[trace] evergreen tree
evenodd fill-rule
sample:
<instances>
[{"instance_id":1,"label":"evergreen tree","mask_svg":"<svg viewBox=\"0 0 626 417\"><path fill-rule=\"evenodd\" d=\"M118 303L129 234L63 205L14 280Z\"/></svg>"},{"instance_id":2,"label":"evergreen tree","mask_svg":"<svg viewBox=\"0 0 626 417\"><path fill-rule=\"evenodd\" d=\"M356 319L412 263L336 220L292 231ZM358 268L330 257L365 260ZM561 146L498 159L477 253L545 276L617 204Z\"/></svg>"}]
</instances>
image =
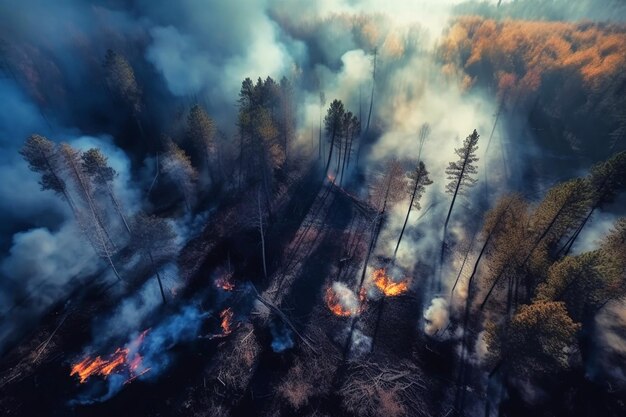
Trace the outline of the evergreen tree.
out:
<instances>
[{"instance_id":1,"label":"evergreen tree","mask_svg":"<svg viewBox=\"0 0 626 417\"><path fill-rule=\"evenodd\" d=\"M216 150L215 141L216 129L214 121L208 115L202 107L196 104L190 110L187 120L187 137L196 153L202 157L207 172L214 182L215 178L213 167L213 161Z\"/></svg>"},{"instance_id":2,"label":"evergreen tree","mask_svg":"<svg viewBox=\"0 0 626 417\"><path fill-rule=\"evenodd\" d=\"M343 104L340 100L335 99L331 104L324 119L326 134L330 142L330 149L326 165L324 171L324 175L327 176L332 158L333 150L336 146L336 142L340 141L343 133L342 125L345 112Z\"/></svg>"},{"instance_id":3,"label":"evergreen tree","mask_svg":"<svg viewBox=\"0 0 626 417\"><path fill-rule=\"evenodd\" d=\"M417 210L421 210L420 200L427 186L433 184L428 175L429 174L423 162L419 161L416 165L415 169L408 174L409 179L409 183L407 187L407 191L411 196L406 216L394 251L393 257L395 258L399 248L407 223L411 212L413 208Z\"/></svg>"},{"instance_id":4,"label":"evergreen tree","mask_svg":"<svg viewBox=\"0 0 626 417\"><path fill-rule=\"evenodd\" d=\"M477 181L472 175L477 174L477 169L474 164L479 159L475 154L479 137L478 133L475 129L472 134L467 137L464 141L463 147L455 149L455 152L460 159L455 162L450 162L446 170L447 178L452 181L446 187L446 192L452 195L452 200L448 212L444 226L445 231L448 225L455 202L458 194L463 192L468 188L474 186Z\"/></svg>"}]
</instances>

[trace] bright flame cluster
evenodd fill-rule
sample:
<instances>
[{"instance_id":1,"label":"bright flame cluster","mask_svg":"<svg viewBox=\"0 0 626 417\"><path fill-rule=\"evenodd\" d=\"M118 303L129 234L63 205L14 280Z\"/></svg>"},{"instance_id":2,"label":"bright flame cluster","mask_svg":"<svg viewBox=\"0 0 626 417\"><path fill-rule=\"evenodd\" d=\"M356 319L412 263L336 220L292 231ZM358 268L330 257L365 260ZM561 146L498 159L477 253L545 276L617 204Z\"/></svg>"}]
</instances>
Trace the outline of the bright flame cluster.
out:
<instances>
[{"instance_id":1,"label":"bright flame cluster","mask_svg":"<svg viewBox=\"0 0 626 417\"><path fill-rule=\"evenodd\" d=\"M138 353L138 349L149 329L143 332L125 348L117 348L114 353L105 358L98 356L94 358L88 356L81 361L72 365L70 376L77 376L81 384L85 383L92 376L99 375L105 378L112 373L118 374L126 371L130 376L124 383L128 383L149 371L150 368L142 369L142 356Z\"/></svg>"},{"instance_id":2,"label":"bright flame cluster","mask_svg":"<svg viewBox=\"0 0 626 417\"><path fill-rule=\"evenodd\" d=\"M356 312L352 309L347 309L342 306L339 296L335 292L331 287L326 290L325 299L326 303L330 311L334 314L338 316L344 317L348 317L356 314Z\"/></svg>"},{"instance_id":3,"label":"bright flame cluster","mask_svg":"<svg viewBox=\"0 0 626 417\"><path fill-rule=\"evenodd\" d=\"M220 313L221 323L221 327L223 332L223 336L229 335L233 330L232 325L233 317L234 313L230 307L224 310Z\"/></svg>"},{"instance_id":4,"label":"bright flame cluster","mask_svg":"<svg viewBox=\"0 0 626 417\"><path fill-rule=\"evenodd\" d=\"M408 278L398 282L393 281L386 273L386 270L383 268L375 270L372 274L372 281L375 285L384 295L389 297L393 296L397 296L402 294L408 291L409 287L409 280Z\"/></svg>"},{"instance_id":5,"label":"bright flame cluster","mask_svg":"<svg viewBox=\"0 0 626 417\"><path fill-rule=\"evenodd\" d=\"M366 292L364 288L361 289L358 297L358 301L355 300L354 306L347 306L342 300L339 294L336 293L332 286L326 289L325 297L325 301L330 311L336 316L345 317L355 316L361 314L365 306L366 296ZM353 293L351 297L355 297Z\"/></svg>"}]
</instances>

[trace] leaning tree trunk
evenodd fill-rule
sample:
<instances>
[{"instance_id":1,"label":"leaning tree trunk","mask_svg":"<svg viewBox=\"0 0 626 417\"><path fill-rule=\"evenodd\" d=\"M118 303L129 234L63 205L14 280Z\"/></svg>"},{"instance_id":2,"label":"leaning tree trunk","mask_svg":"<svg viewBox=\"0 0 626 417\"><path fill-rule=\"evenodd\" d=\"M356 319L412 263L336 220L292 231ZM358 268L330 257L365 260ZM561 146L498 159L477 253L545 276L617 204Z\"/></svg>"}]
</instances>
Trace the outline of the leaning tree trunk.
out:
<instances>
[{"instance_id":1,"label":"leaning tree trunk","mask_svg":"<svg viewBox=\"0 0 626 417\"><path fill-rule=\"evenodd\" d=\"M92 215L96 223L94 226L97 235L102 247L104 254L116 277L121 281L122 279L117 270L112 260L112 256L107 245L108 244L104 236L114 245L108 233L96 211L95 205L90 195L76 166L70 155L67 159L82 190L88 203Z\"/></svg>"},{"instance_id":2,"label":"leaning tree trunk","mask_svg":"<svg viewBox=\"0 0 626 417\"><path fill-rule=\"evenodd\" d=\"M369 131L371 115L372 113L374 100L375 84L376 68L377 56L377 52L375 49L374 54L374 61L372 79L372 85L370 101L368 116L365 132L366 133Z\"/></svg>"},{"instance_id":3,"label":"leaning tree trunk","mask_svg":"<svg viewBox=\"0 0 626 417\"><path fill-rule=\"evenodd\" d=\"M154 261L153 256L151 251L148 251L149 256L151 263L156 275L161 295L162 295L163 304L167 304L167 300L166 299L164 290L161 277L160 276L158 269Z\"/></svg>"},{"instance_id":4,"label":"leaning tree trunk","mask_svg":"<svg viewBox=\"0 0 626 417\"><path fill-rule=\"evenodd\" d=\"M131 231L126 219L123 213L122 212L121 207L109 183L107 183L107 187L108 193L114 205L116 211L120 217L129 235L131 234Z\"/></svg>"},{"instance_id":5,"label":"leaning tree trunk","mask_svg":"<svg viewBox=\"0 0 626 417\"><path fill-rule=\"evenodd\" d=\"M265 240L263 222L263 216L261 208L261 202L260 189L257 194L258 217L258 221L259 221L258 225L260 234L261 242L262 254L262 258L264 277L267 281L267 270L266 259Z\"/></svg>"},{"instance_id":6,"label":"leaning tree trunk","mask_svg":"<svg viewBox=\"0 0 626 417\"><path fill-rule=\"evenodd\" d=\"M525 258L520 267L524 267L538 246L541 242L547 235L558 219L565 207L567 205L564 203L559 209L551 221L548 225L544 230L540 236L534 243L531 249Z\"/></svg>"},{"instance_id":7,"label":"leaning tree trunk","mask_svg":"<svg viewBox=\"0 0 626 417\"><path fill-rule=\"evenodd\" d=\"M335 142L336 132L336 127L333 127L332 133L331 136L331 140L330 149L325 169L324 168L324 173L325 177L328 176L328 170L330 166L333 151Z\"/></svg>"},{"instance_id":8,"label":"leaning tree trunk","mask_svg":"<svg viewBox=\"0 0 626 417\"><path fill-rule=\"evenodd\" d=\"M419 186L419 183L421 179L421 175L415 179L414 189L413 189L410 202L404 222L393 254L393 259L395 259L408 221L413 205L416 193Z\"/></svg>"},{"instance_id":9,"label":"leaning tree trunk","mask_svg":"<svg viewBox=\"0 0 626 417\"><path fill-rule=\"evenodd\" d=\"M319 121L319 126L318 133L319 131L318 138L318 159L322 160L322 107L320 104Z\"/></svg>"},{"instance_id":10,"label":"leaning tree trunk","mask_svg":"<svg viewBox=\"0 0 626 417\"><path fill-rule=\"evenodd\" d=\"M361 276L357 290L357 295L361 290L365 280L367 268L372 251L374 246L376 234L380 217L378 212L373 220L370 233L370 240L363 266ZM352 336L358 322L358 316L352 317L352 322L347 337L343 352L343 357L345 361L350 351L351 347Z\"/></svg>"},{"instance_id":11,"label":"leaning tree trunk","mask_svg":"<svg viewBox=\"0 0 626 417\"><path fill-rule=\"evenodd\" d=\"M345 145L344 150L344 155L341 170L341 175L339 184L341 186L343 182L344 172L349 163L351 149L352 139L352 132L348 133L350 134L347 134L344 141Z\"/></svg>"}]
</instances>

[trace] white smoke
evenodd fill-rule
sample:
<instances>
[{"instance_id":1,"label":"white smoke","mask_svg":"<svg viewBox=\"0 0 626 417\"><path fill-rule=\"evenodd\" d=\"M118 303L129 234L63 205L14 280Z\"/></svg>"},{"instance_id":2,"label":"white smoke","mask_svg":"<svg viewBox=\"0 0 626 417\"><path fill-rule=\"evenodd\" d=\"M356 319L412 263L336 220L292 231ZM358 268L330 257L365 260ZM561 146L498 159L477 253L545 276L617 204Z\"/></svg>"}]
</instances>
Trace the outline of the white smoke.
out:
<instances>
[{"instance_id":1,"label":"white smoke","mask_svg":"<svg viewBox=\"0 0 626 417\"><path fill-rule=\"evenodd\" d=\"M341 282L335 281L332 285L332 290L336 297L343 311L349 311L353 315L358 315L360 308L360 303L358 298L354 291Z\"/></svg>"},{"instance_id":2,"label":"white smoke","mask_svg":"<svg viewBox=\"0 0 626 417\"><path fill-rule=\"evenodd\" d=\"M448 301L443 298L434 298L431 302L430 306L425 310L423 315L425 322L424 330L427 335L432 336L443 336L443 331L447 328L449 321Z\"/></svg>"},{"instance_id":3,"label":"white smoke","mask_svg":"<svg viewBox=\"0 0 626 417\"><path fill-rule=\"evenodd\" d=\"M163 302L156 275L152 275L137 291L121 300L111 313L104 317L95 318L92 329L94 345L99 346L104 345L114 339L143 330L146 320L154 314ZM166 297L172 297L171 290L180 285L179 273L176 264L168 264L161 268L159 273L166 293Z\"/></svg>"},{"instance_id":4,"label":"white smoke","mask_svg":"<svg viewBox=\"0 0 626 417\"><path fill-rule=\"evenodd\" d=\"M4 282L0 296L2 308L1 314L8 316L9 320L3 320L0 329L0 350L5 348L4 344L21 335L21 332L29 329L23 327L23 323L33 319L44 312L59 300L67 298L73 289L85 283L90 276L103 270L104 266L91 247L79 238L80 234L74 222L65 222L56 232L45 228L37 228L15 234L7 256L0 263L0 272L9 280Z\"/></svg>"}]
</instances>

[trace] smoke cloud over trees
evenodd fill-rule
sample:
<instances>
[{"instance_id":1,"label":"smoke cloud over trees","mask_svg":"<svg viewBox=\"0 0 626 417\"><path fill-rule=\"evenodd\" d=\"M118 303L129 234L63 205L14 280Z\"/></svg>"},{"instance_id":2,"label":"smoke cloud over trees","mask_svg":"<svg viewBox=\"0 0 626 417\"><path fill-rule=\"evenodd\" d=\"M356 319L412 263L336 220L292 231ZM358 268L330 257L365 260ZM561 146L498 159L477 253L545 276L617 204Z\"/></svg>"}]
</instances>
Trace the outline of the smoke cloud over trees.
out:
<instances>
[{"instance_id":1,"label":"smoke cloud over trees","mask_svg":"<svg viewBox=\"0 0 626 417\"><path fill-rule=\"evenodd\" d=\"M619 0L384 1L366 0L155 1L143 0L28 0L0 3L0 409L3 415L358 416L623 416L626 385L626 113L626 6Z\"/></svg>"}]
</instances>

